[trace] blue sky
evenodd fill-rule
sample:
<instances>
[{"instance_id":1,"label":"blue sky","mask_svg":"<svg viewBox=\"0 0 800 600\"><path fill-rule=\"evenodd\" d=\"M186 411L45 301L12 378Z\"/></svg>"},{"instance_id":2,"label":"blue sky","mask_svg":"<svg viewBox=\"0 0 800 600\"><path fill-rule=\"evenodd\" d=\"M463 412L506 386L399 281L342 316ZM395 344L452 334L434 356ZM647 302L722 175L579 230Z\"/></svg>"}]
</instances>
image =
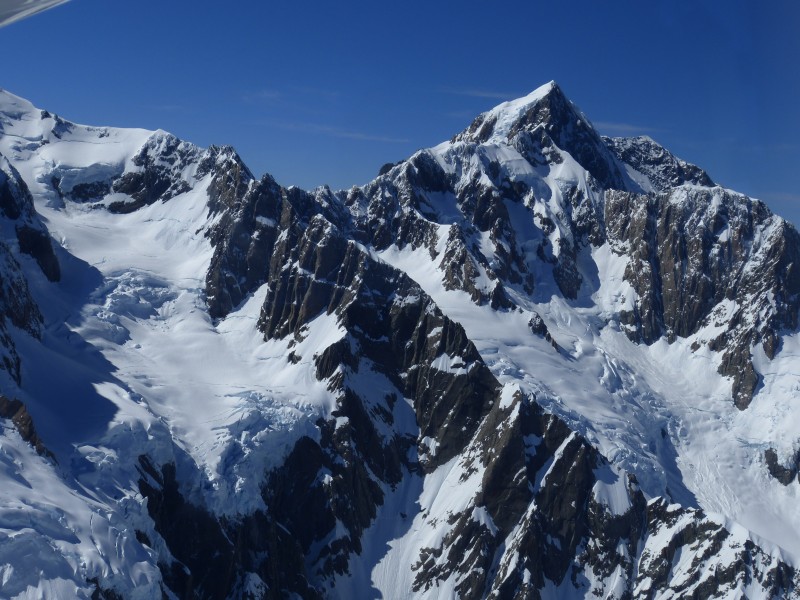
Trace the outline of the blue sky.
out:
<instances>
[{"instance_id":1,"label":"blue sky","mask_svg":"<svg viewBox=\"0 0 800 600\"><path fill-rule=\"evenodd\" d=\"M381 165L452 137L482 111L555 79L602 133L613 135L648 134L678 155L705 168L718 183L764 200L777 212L800 224L800 67L800 3L727 1L647 2L625 0L566 2L441 1L372 2L271 2L248 0L226 3L203 0L76 0L0 29L0 51L4 59L0 86L72 120L89 124L161 128L200 145L233 144L256 174L269 172L283 185L348 187L371 180Z\"/></svg>"}]
</instances>

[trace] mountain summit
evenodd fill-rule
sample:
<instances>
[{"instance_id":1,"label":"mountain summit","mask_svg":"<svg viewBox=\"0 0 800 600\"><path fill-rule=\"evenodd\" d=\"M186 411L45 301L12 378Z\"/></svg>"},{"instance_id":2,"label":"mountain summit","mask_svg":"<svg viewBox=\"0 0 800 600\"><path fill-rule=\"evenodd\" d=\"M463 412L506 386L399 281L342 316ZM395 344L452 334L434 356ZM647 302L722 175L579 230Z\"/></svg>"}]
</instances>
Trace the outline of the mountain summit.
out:
<instances>
[{"instance_id":1,"label":"mountain summit","mask_svg":"<svg viewBox=\"0 0 800 600\"><path fill-rule=\"evenodd\" d=\"M536 153L548 148L557 148L568 153L603 186L613 188L626 187L626 180L613 156L587 118L570 102L556 83L551 81L523 98L504 103L479 116L464 133L456 137L454 141L470 141L478 143L500 144L512 146L532 164L540 164L548 159Z\"/></svg>"},{"instance_id":2,"label":"mountain summit","mask_svg":"<svg viewBox=\"0 0 800 600\"><path fill-rule=\"evenodd\" d=\"M257 179L231 147L198 148L167 133L77 125L3 91L0 95L0 418L0 572L3 597L158 598L488 598L665 598L800 597L799 424L791 416L799 380L800 237L794 227L756 201L716 185L703 170L672 155L650 138L603 138L553 81L525 97L486 111L455 137L385 169L369 184L344 191L287 189L267 175Z\"/></svg>"}]
</instances>

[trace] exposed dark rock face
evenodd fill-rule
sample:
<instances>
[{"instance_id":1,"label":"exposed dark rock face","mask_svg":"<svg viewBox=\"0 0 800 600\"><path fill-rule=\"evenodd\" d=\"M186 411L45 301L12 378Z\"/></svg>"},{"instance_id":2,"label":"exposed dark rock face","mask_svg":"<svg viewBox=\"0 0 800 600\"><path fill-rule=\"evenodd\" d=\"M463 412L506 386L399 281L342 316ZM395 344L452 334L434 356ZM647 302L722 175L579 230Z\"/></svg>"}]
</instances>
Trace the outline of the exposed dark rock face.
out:
<instances>
[{"instance_id":1,"label":"exposed dark rock face","mask_svg":"<svg viewBox=\"0 0 800 600\"><path fill-rule=\"evenodd\" d=\"M116 201L108 205L108 211L119 213L128 213L160 200L167 200L191 189L191 184L185 177L184 171L191 165L199 160L201 152L196 146L180 140L170 134L158 133L153 135L134 158L132 162L140 170L127 172L113 182L113 191L129 195L133 201Z\"/></svg>"},{"instance_id":2,"label":"exposed dark rock face","mask_svg":"<svg viewBox=\"0 0 800 600\"><path fill-rule=\"evenodd\" d=\"M49 234L35 210L32 197L26 185L18 173L5 157L0 157L0 229L10 230L17 239L17 249L0 241L0 368L5 369L18 384L21 380L20 359L9 331L9 326L13 326L37 338L41 336L43 320L40 310L30 292L27 277L17 257L21 253L33 257L49 281L57 281L60 277L60 267L52 246Z\"/></svg>"},{"instance_id":3,"label":"exposed dark rock face","mask_svg":"<svg viewBox=\"0 0 800 600\"><path fill-rule=\"evenodd\" d=\"M346 226L345 210L335 201L329 190L320 189L317 197L297 188L282 188L268 174L257 182L235 153L229 148L211 148L198 169L198 175L212 174L209 190L209 205L212 215L219 213L218 221L206 232L215 250L206 278L206 287L210 315L216 318L224 317L267 280L271 265L273 248L281 232L287 237L281 241L282 246L295 242L302 229L317 212L335 222Z\"/></svg>"},{"instance_id":4,"label":"exposed dark rock face","mask_svg":"<svg viewBox=\"0 0 800 600\"><path fill-rule=\"evenodd\" d=\"M732 378L733 401L740 408L746 408L761 382L750 357L753 346L760 343L770 359L780 350L780 331L797 329L800 288L798 234L791 225L773 216L764 205L716 187L704 171L679 159L648 138L601 138L556 85L501 130L492 112L482 115L457 137L443 159L423 150L363 188L349 191L346 202L352 215L351 236L380 250L390 245L427 248L442 270L445 289L462 289L477 303L504 309L515 306L506 289L533 294L535 268L530 259L530 246L535 243L537 260L550 265L553 279L563 297L576 300L592 279L585 269L590 251L608 242L616 253L630 257L625 277L638 295L634 308L616 315L633 341L650 344L661 338L690 337L711 323L724 324L726 331L705 343L722 354L721 373ZM516 175L492 158L492 144L506 144L516 150L532 168L545 173L567 153L589 173L586 185L563 181L559 211L541 213L534 203L552 192ZM623 162L639 172L657 193L641 194L642 186L623 172ZM531 225L519 224L519 214L525 214ZM724 314L727 301L735 303L730 314ZM527 230L533 239L520 239L520 231Z\"/></svg>"},{"instance_id":5,"label":"exposed dark rock face","mask_svg":"<svg viewBox=\"0 0 800 600\"><path fill-rule=\"evenodd\" d=\"M512 300L491 294L508 286L532 295L534 287L533 269L522 246L534 241L519 238L520 229L508 210L513 206L523 207L539 233L537 253L540 259L551 264L554 279L561 292L569 298L576 298L583 283L583 276L577 266L580 253L591 244L597 246L604 242L602 195L597 194L604 188L627 189L634 185L622 172L616 158L582 115L566 99L558 86L553 86L549 93L521 114L500 139L496 139L495 122L488 113L479 117L465 132L455 137L449 160L453 171L446 171L431 151L421 151L404 163L400 163L364 188L351 190L344 201L353 215L354 238L367 233L366 241L379 250L391 245L427 248L434 259L438 259L437 236L445 235L439 226L448 225L447 243L440 261L446 289L463 289L478 303L493 303L503 308L514 305ZM547 190L530 188L530 181L509 171L482 145L490 140L511 146L535 169L540 168L542 173L562 161L561 153L567 152L588 171L593 188L590 194L578 187L564 188L564 213L556 215L557 223L549 216L533 213L532 201ZM555 241L557 248L550 247L548 238L556 229L561 234ZM493 282L488 286L477 283L483 279Z\"/></svg>"},{"instance_id":6,"label":"exposed dark rock face","mask_svg":"<svg viewBox=\"0 0 800 600\"><path fill-rule=\"evenodd\" d=\"M620 161L629 165L647 177L656 192L661 192L688 183L701 186L710 187L715 185L707 173L698 167L676 157L648 137L641 136L629 138L614 138L602 137L603 141Z\"/></svg>"},{"instance_id":7,"label":"exposed dark rock face","mask_svg":"<svg viewBox=\"0 0 800 600\"><path fill-rule=\"evenodd\" d=\"M542 337L552 345L557 351L561 350L560 346L557 343L552 336L546 325L541 317L538 313L534 313L528 323L529 329L535 334Z\"/></svg>"},{"instance_id":8,"label":"exposed dark rock face","mask_svg":"<svg viewBox=\"0 0 800 600\"><path fill-rule=\"evenodd\" d=\"M650 503L646 512L647 534L633 591L636 597L650 598L668 588L677 598L700 598L723 597L727 594L739 593L742 588L757 581L760 587L759 596L770 598L789 598L796 594L800 583L798 572L780 560L763 552L750 540L737 540L724 526L705 516L702 511L682 508L659 499ZM692 568L681 576L676 577L674 571L675 560L685 552L692 552Z\"/></svg>"},{"instance_id":9,"label":"exposed dark rock face","mask_svg":"<svg viewBox=\"0 0 800 600\"><path fill-rule=\"evenodd\" d=\"M427 248L433 258L436 254L435 247L436 240L435 225L436 206L429 199L425 192L446 193L448 189L448 178L433 158L425 153L421 153L395 166L392 170L361 189L353 188L342 198L350 213L345 219L352 220L351 230L358 241L370 243L376 250L383 250L395 243L400 249L407 246Z\"/></svg>"},{"instance_id":10,"label":"exposed dark rock face","mask_svg":"<svg viewBox=\"0 0 800 600\"><path fill-rule=\"evenodd\" d=\"M159 470L145 457L140 457L140 469L139 490L148 500L147 508L156 530L162 536L172 556L159 558L164 562L159 565L166 585L181 598L224 598L233 585L233 580L236 576L235 551L220 522L205 510L186 501L178 488L174 464L166 464Z\"/></svg>"},{"instance_id":11,"label":"exposed dark rock face","mask_svg":"<svg viewBox=\"0 0 800 600\"><path fill-rule=\"evenodd\" d=\"M574 582L587 568L605 577L619 567L631 575L635 564L616 552L621 543L634 555L642 533L642 515L645 503L634 482L627 483L631 502L628 511L616 517L594 499L593 492L600 471L605 478L612 473L603 459L581 438L569 430L561 420L546 414L530 399L517 394L510 404L495 406L466 454L473 457L472 468L483 468L482 484L472 509L453 516L453 527L441 547L424 550L417 565L416 591L429 589L437 579L447 579L455 572L459 574L458 595L464 598L505 597L539 597L546 579L557 584L570 576ZM474 517L478 510L490 516L489 525Z\"/></svg>"},{"instance_id":12,"label":"exposed dark rock face","mask_svg":"<svg viewBox=\"0 0 800 600\"><path fill-rule=\"evenodd\" d=\"M16 220L20 218L25 210L26 199L31 196L26 186L14 168L3 157L3 168L0 174L0 211L2 211L3 216L9 219Z\"/></svg>"},{"instance_id":13,"label":"exposed dark rock face","mask_svg":"<svg viewBox=\"0 0 800 600\"><path fill-rule=\"evenodd\" d=\"M340 400L328 420L319 420L317 439L302 438L283 466L270 475L263 497L270 510L259 529L267 538L251 542L262 548L291 532L281 545L290 544L295 570L275 564L275 557L251 568L270 586L313 598L316 593L308 581L320 582L346 572L352 554L361 552L361 537L383 502L385 486L396 485L412 472L429 472L462 452L499 394L499 387L461 327L446 318L424 292L406 275L371 257L358 243L347 238L335 222L349 227L349 214L327 209L324 189L315 197L296 189L282 189L269 178L239 187L242 193L211 197L223 213L209 235L216 248L207 280L211 315L224 315L264 281L269 286L258 325L266 337L302 341L319 316L333 315L344 333L340 340L308 357L295 356L295 361L313 359L318 379L325 380ZM367 372L385 382L386 390L378 396L361 382ZM234 162L215 176L241 182ZM160 531L175 520L172 516L156 527ZM306 564L307 572L298 574L295 563ZM441 361L452 363L452 369L442 368ZM155 494L152 484L145 495Z\"/></svg>"},{"instance_id":14,"label":"exposed dark rock face","mask_svg":"<svg viewBox=\"0 0 800 600\"><path fill-rule=\"evenodd\" d=\"M701 511L684 509L659 499L648 504L632 477L623 483L620 477L594 449L557 418L543 413L534 402L518 394L509 405L493 407L478 435L465 452L467 466L483 468L480 490L468 508L451 517L449 530L438 547L423 549L416 564L415 592L433 591L435 584L457 574L455 590L461 598L547 598L546 586L570 585L579 594L589 596L615 577L622 597L652 597L653 593L672 591L677 598L721 597L745 581L756 581L775 597L796 592L799 574L783 562L760 551L752 542L735 539L723 526L707 518ZM627 496L624 505L611 509L597 492L606 485L622 486ZM675 558L681 551L695 557L689 572L682 573L672 567Z\"/></svg>"},{"instance_id":15,"label":"exposed dark rock face","mask_svg":"<svg viewBox=\"0 0 800 600\"><path fill-rule=\"evenodd\" d=\"M339 398L334 412L317 423L318 436L301 438L283 466L271 473L263 492L268 511L248 518L249 535L224 522L218 525L229 539L246 539L232 564L257 574L275 598L274 589L308 598L329 596L327 582L348 572L385 497L385 490L409 477L429 473L454 459L464 461L466 473L483 472L478 492L468 509L451 515L450 528L439 547L423 549L416 565L415 591L423 593L457 573L460 597L538 597L548 582L571 581L579 590L589 573L599 581L621 572L629 595L647 578L635 559L640 544L667 526L647 503L633 479L626 481L582 438L522 394L502 403L499 387L460 327L447 319L417 285L404 274L376 260L362 246L415 245L435 254L437 235L428 217L442 218L428 193L450 194L463 212L465 206L476 232L486 225L497 241L514 235L501 199L473 202L472 192L454 191L440 167L424 154L393 169L365 190L352 190L343 198L347 213L325 188L313 194L279 187L270 177L255 182L233 159L216 172L223 182L212 195L212 204L222 213L210 235L216 250L207 281L211 314L223 317L263 283L268 286L258 326L268 338L303 341L319 317L333 316L343 332L340 340L308 357L291 354L292 363L312 358L318 375ZM572 233L586 245L610 240L622 244L671 231L654 217L633 225L621 224L621 213L637 214L632 206L598 218L596 201L572 189ZM482 264L468 248L462 226L451 226L442 261L451 268L448 279L455 288L468 290ZM631 320L631 327L651 341L680 324L682 335L699 325L683 323L692 317L643 309L644 321ZM701 538L722 543L729 533L699 513L682 513L693 533L675 543L676 550ZM624 485L628 508L616 513L596 496L597 485ZM359 382L367 372L379 377L387 390L378 395ZM718 583L701 582L708 594L717 594L734 580L723 576ZM405 399L411 402L414 427L400 426ZM531 330L554 343L542 319L532 318ZM789 586L796 586L794 572L782 564L776 566ZM505 296L500 282L510 276L501 266L493 298ZM668 576L658 589L684 590ZM759 555L754 546L741 553L743 562ZM632 253L651 266L660 256ZM607 201L613 210L616 198L638 199L634 194L620 194ZM476 510L488 516L490 526L474 518ZM653 576L664 578L659 566L654 562ZM474 289L474 301L485 301L480 290ZM449 369L442 370L441 357L448 357ZM227 580L228 590L237 586L236 578ZM270 553L280 546L283 559ZM667 292L669 303L686 302L676 299Z\"/></svg>"},{"instance_id":16,"label":"exposed dark rock face","mask_svg":"<svg viewBox=\"0 0 800 600\"><path fill-rule=\"evenodd\" d=\"M762 203L748 200L719 188L701 189L681 188L670 193L648 196L619 192L606 192L605 219L609 242L615 250L630 257L625 276L638 295L635 310L620 315L632 340L651 343L663 335L670 340L693 335L705 325L714 324L725 328L716 338L703 341L723 355L720 372L733 378L734 401L741 410L747 407L760 380L752 364L751 348L761 342L768 357L773 358L779 349L779 331L797 329L800 304L800 236L790 224L772 215Z\"/></svg>"},{"instance_id":17,"label":"exposed dark rock face","mask_svg":"<svg viewBox=\"0 0 800 600\"><path fill-rule=\"evenodd\" d=\"M60 267L52 246L49 234L35 210L32 197L27 186L13 166L9 163L5 157L0 156L0 211L5 218L14 223L20 252L34 258L44 274L51 281L58 281L60 277Z\"/></svg>"},{"instance_id":18,"label":"exposed dark rock face","mask_svg":"<svg viewBox=\"0 0 800 600\"><path fill-rule=\"evenodd\" d=\"M0 243L0 310L3 318L0 329L4 338L3 347L13 351L13 343L7 337L7 324L9 323L31 335L38 338L41 333L42 317L38 307L32 297L22 268L5 244ZM18 363L17 368L11 371L18 373Z\"/></svg>"},{"instance_id":19,"label":"exposed dark rock face","mask_svg":"<svg viewBox=\"0 0 800 600\"><path fill-rule=\"evenodd\" d=\"M37 433L32 419L25 406L21 401L0 395L0 418L10 419L22 438L27 442L33 446L37 453L43 456L46 456L54 460L54 456L46 447Z\"/></svg>"},{"instance_id":20,"label":"exposed dark rock face","mask_svg":"<svg viewBox=\"0 0 800 600\"><path fill-rule=\"evenodd\" d=\"M514 147L534 166L561 162L554 147L567 152L580 164L605 188L624 189L627 181L614 157L604 142L588 121L566 97L558 85L553 82L544 96L523 111L508 130L504 142ZM455 137L453 141L470 141L481 143L488 141L495 132L495 124L488 115L484 114L478 117L466 131Z\"/></svg>"},{"instance_id":21,"label":"exposed dark rock face","mask_svg":"<svg viewBox=\"0 0 800 600\"><path fill-rule=\"evenodd\" d=\"M208 204L212 215L227 209L231 209L235 207L255 178L232 147L228 146L219 147L211 145L201 157L194 177L200 179L208 175L212 176L208 191Z\"/></svg>"},{"instance_id":22,"label":"exposed dark rock face","mask_svg":"<svg viewBox=\"0 0 800 600\"><path fill-rule=\"evenodd\" d=\"M461 450L464 478L480 477L480 485L465 510L450 515L448 530L437 547L423 548L415 565L414 593L435 595L436 586L455 576L457 595L462 598L546 598L547 585L568 585L587 597L612 582L624 597L648 597L669 591L679 598L723 597L743 583L757 585L773 597L793 597L800 586L800 575L788 565L733 534L700 511L669 504L661 498L647 503L634 479L612 469L597 451L555 416L544 413L532 399L517 393L510 402L494 402L472 439ZM245 581L254 576L263 586L258 598L279 598L294 594L304 598L337 597L336 588L328 585L336 574L343 574L362 551L363 538L383 500L385 485L410 476L415 464L404 461L405 452L396 455L397 472L371 470L376 462L364 454L370 439L358 430L370 424L359 399L352 394L340 404L334 419L319 422L319 439L301 438L282 466L270 474L262 495L268 508L237 520L220 519L186 500L175 478L174 464L157 469L142 457L140 491L148 500L148 510L171 555L161 557L165 585L180 598L211 598L244 597ZM604 486L623 486L623 505L612 509L598 492ZM672 567L681 554L694 557L680 570Z\"/></svg>"},{"instance_id":23,"label":"exposed dark rock face","mask_svg":"<svg viewBox=\"0 0 800 600\"><path fill-rule=\"evenodd\" d=\"M447 241L441 262L444 273L444 285L447 290L462 290L468 293L474 302L479 303L483 300L485 293L477 286L476 281L481 274L474 254L468 249L463 231L460 226L454 225L450 227ZM477 253L477 256L482 258L483 254ZM484 263L484 267L489 266Z\"/></svg>"},{"instance_id":24,"label":"exposed dark rock face","mask_svg":"<svg viewBox=\"0 0 800 600\"><path fill-rule=\"evenodd\" d=\"M272 248L279 232L278 224L282 190L268 175L248 189L245 199L219 195L215 202L224 205L231 203L232 207L223 212L219 220L208 234L215 245L215 251L206 279L206 288L210 315L216 318L224 316L243 301L246 296L265 282ZM243 196L247 189L235 162L213 180L212 191L216 189L218 178L235 178L234 186L227 188L234 195L238 189Z\"/></svg>"},{"instance_id":25,"label":"exposed dark rock face","mask_svg":"<svg viewBox=\"0 0 800 600\"><path fill-rule=\"evenodd\" d=\"M401 163L393 163L389 162L391 163L386 163L382 165L380 169L378 174L379 176L387 174L391 169Z\"/></svg>"},{"instance_id":26,"label":"exposed dark rock face","mask_svg":"<svg viewBox=\"0 0 800 600\"><path fill-rule=\"evenodd\" d=\"M86 202L100 200L111 192L111 183L108 181L92 181L94 182L81 183L77 184L68 192L70 199L77 202Z\"/></svg>"},{"instance_id":27,"label":"exposed dark rock face","mask_svg":"<svg viewBox=\"0 0 800 600\"><path fill-rule=\"evenodd\" d=\"M309 215L308 198L289 190L279 198L281 231L272 249L266 278L268 287L258 326L269 339L291 336L300 341L314 318L324 314L335 315L346 336L341 342L320 351L315 359L319 379L331 378L331 386L340 386L346 396L350 372L355 373L365 367L386 377L399 394L414 401L421 437L437 437L437 454L422 462L431 468L454 455L477 425L486 404L497 392L497 385L461 327L447 319L420 288L404 274L374 259L322 214ZM433 365L440 356L446 356L468 369L464 375L454 375ZM391 416L392 408L387 405L381 409ZM384 472L380 465L373 465L374 472Z\"/></svg>"},{"instance_id":28,"label":"exposed dark rock face","mask_svg":"<svg viewBox=\"0 0 800 600\"><path fill-rule=\"evenodd\" d=\"M319 213L308 219L306 228L290 193L285 199L281 223L286 226L272 252L268 281L268 289L259 324L266 337L302 339L310 323L321 314L333 314L346 332L344 339L315 355L318 378L330 380L329 388L341 390L343 403L361 415L359 433L375 428L375 418L391 427L396 404L403 397L413 400L419 432L402 432L379 444L382 437L375 431L368 433L362 453L373 474L385 473L389 482L396 482L400 471L399 457L405 455L410 444L417 444L416 437L435 439L435 453L425 446L419 450L421 465L428 470L454 456L465 444L497 390L497 385L462 329L444 316L422 290L404 274L372 258L355 243L344 238L338 228ZM387 379L391 390L382 402L360 397L358 390L350 387L361 370L372 371ZM464 374L453 374L436 367L435 362L443 355L467 368Z\"/></svg>"},{"instance_id":29,"label":"exposed dark rock face","mask_svg":"<svg viewBox=\"0 0 800 600\"><path fill-rule=\"evenodd\" d=\"M86 203L100 200L112 191L114 177L109 175L101 175L99 179L74 183L71 187L66 185L60 174L56 173L51 176L50 182L53 189L60 199L68 199L75 202L82 203Z\"/></svg>"},{"instance_id":30,"label":"exposed dark rock face","mask_svg":"<svg viewBox=\"0 0 800 600\"><path fill-rule=\"evenodd\" d=\"M764 456L770 475L784 485L788 485L792 483L796 480L800 483L800 452L795 453L788 465L784 465L779 462L777 453L771 448L765 451Z\"/></svg>"},{"instance_id":31,"label":"exposed dark rock face","mask_svg":"<svg viewBox=\"0 0 800 600\"><path fill-rule=\"evenodd\" d=\"M514 304L495 283L488 288L477 283L483 274L491 281L503 280L522 287L529 293L533 291L533 278L526 266L505 203L506 197L520 203L528 189L500 181L500 172L494 173L500 185L510 186L501 190L481 180L482 171L476 171L466 184L445 172L430 152L423 150L362 189L351 190L343 200L350 211L352 237L381 251L395 244L399 248L425 248L433 260L437 260L445 274L444 282L447 289L466 290L477 304L493 303L500 308L509 308ZM490 261L480 248L483 238L488 238L494 250ZM446 244L442 253L437 247L438 237L444 235L439 225L448 225ZM481 168L491 170L493 163L485 159Z\"/></svg>"},{"instance_id":32,"label":"exposed dark rock face","mask_svg":"<svg viewBox=\"0 0 800 600\"><path fill-rule=\"evenodd\" d=\"M33 257L49 281L59 281L61 276L60 266L54 252L49 234L46 229L42 229L25 225L17 226L17 234L20 250L23 254L27 254Z\"/></svg>"},{"instance_id":33,"label":"exposed dark rock face","mask_svg":"<svg viewBox=\"0 0 800 600\"><path fill-rule=\"evenodd\" d=\"M557 84L553 84L552 88L542 101L535 103L511 129L509 133L509 139L518 138L512 143L519 149L527 150L531 147L535 148L540 145L536 143L535 132L543 131L558 148L569 153L602 187L616 189L624 187L626 182L618 165L602 140L585 117L580 113L565 96Z\"/></svg>"},{"instance_id":34,"label":"exposed dark rock face","mask_svg":"<svg viewBox=\"0 0 800 600\"><path fill-rule=\"evenodd\" d=\"M90 600L125 600L123 596L110 589L103 588L98 578L92 578L87 581L87 583L93 584L95 587Z\"/></svg>"},{"instance_id":35,"label":"exposed dark rock face","mask_svg":"<svg viewBox=\"0 0 800 600\"><path fill-rule=\"evenodd\" d=\"M384 500L384 490L415 474L429 473L458 456L473 456L473 468L486 470L470 509L454 515L440 547L423 549L416 565L415 591L424 593L457 572L460 597L539 597L544 586L569 581L588 595L587 576L601 582L621 572L629 596L651 597L653 590L673 589L679 598L721 595L738 581L738 572L723 565L719 579L681 580L660 566L679 552L695 552L703 542L697 561L711 564L731 534L699 512L680 509L681 526L663 560L638 550L677 522L674 509L646 503L633 480L627 481L628 509L618 515L592 494L599 480L620 478L582 438L528 400L517 399L518 415L499 408L497 384L482 365L471 378L443 373L431 366L439 356L460 357L459 365L482 364L460 328L449 322L407 277L373 259L367 249L421 248L441 267L445 288L466 291L474 301L501 310L515 307L505 287L531 294L534 286L530 258L510 211L522 206L530 214L539 191L507 173L477 145L492 136L493 122L478 120L462 137L454 174L426 150L387 169L372 184L334 195L324 187L312 194L279 186L268 176L257 182L236 158L215 161L209 204L222 215L209 233L215 252L206 282L211 316L224 317L264 283L269 284L258 327L270 338L303 340L317 316L333 314L345 333L341 340L313 355L318 376L340 395L335 413L318 423L319 437L299 441L286 466L272 474L263 494L271 511L259 518L278 521L292 534L282 542L291 560L253 568L268 585L309 597L327 595L325 582L347 572ZM618 315L631 340L643 343L692 336L710 322L726 323L727 334L705 342L723 353L722 373L733 377L736 406L745 408L759 381L749 351L760 342L771 357L779 350L779 330L797 327L797 233L762 206L718 189L672 189L680 184L713 185L704 172L667 154L651 141L603 140L576 122L579 113L554 99L513 128L516 149L533 165L555 164L567 145L591 175L587 187L565 185L561 212L529 215L539 237L536 258L552 266L553 280L566 298L577 298L587 276L578 266L591 248L605 244L630 258L625 277L637 294L634 310ZM794 590L798 575L783 563L774 563L749 541L735 560L768 590ZM616 165L616 160L628 160L662 195L642 195ZM359 388L358 373L379 372L393 391L380 398ZM411 431L396 428L402 397L412 400L415 426ZM540 316L531 320L531 330L557 346ZM719 303L740 299L733 317L720 313ZM260 531L273 545L282 528L264 526ZM797 476L774 465L769 468L780 480ZM568 115L558 127L543 126L552 115ZM491 527L473 518L475 510L486 511ZM291 362L308 359L292 352ZM760 561L769 567L743 567ZM303 562L302 576L292 569Z\"/></svg>"}]
</instances>

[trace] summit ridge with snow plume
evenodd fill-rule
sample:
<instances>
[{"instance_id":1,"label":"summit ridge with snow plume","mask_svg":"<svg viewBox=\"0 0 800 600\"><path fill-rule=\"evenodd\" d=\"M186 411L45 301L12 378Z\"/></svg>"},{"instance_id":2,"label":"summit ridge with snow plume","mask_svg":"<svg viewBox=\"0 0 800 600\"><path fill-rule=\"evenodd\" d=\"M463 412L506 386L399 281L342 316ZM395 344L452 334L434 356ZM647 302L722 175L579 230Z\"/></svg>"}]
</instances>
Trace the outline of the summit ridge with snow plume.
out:
<instances>
[{"instance_id":1,"label":"summit ridge with snow plume","mask_svg":"<svg viewBox=\"0 0 800 600\"><path fill-rule=\"evenodd\" d=\"M649 137L606 138L553 82L480 115L453 139L384 168L371 183L346 190L285 188L268 175L256 178L232 147L200 148L164 132L78 125L0 90L0 511L0 596L11 598L630 598L800 598L800 422L794 417L800 390L800 235L760 202L716 185L702 169L678 158Z\"/></svg>"}]
</instances>

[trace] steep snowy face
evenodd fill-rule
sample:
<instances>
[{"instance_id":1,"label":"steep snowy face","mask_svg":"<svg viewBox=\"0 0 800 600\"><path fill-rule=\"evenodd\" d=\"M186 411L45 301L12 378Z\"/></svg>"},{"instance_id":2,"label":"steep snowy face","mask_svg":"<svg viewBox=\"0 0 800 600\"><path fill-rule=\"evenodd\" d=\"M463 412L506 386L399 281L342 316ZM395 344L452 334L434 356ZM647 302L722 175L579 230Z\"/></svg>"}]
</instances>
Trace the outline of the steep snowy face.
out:
<instances>
[{"instance_id":1,"label":"steep snowy face","mask_svg":"<svg viewBox=\"0 0 800 600\"><path fill-rule=\"evenodd\" d=\"M586 118L564 95L559 86L554 82L550 82L521 99L505 103L479 116L466 131L455 137L454 141L511 146L530 163L535 166L558 162L560 152L566 152L592 176L603 188L623 188L627 182L620 167L603 141Z\"/></svg>"},{"instance_id":2,"label":"steep snowy face","mask_svg":"<svg viewBox=\"0 0 800 600\"><path fill-rule=\"evenodd\" d=\"M792 418L800 289L798 232L757 202L716 186L705 173L645 138L603 139L554 82L481 115L455 138L387 169L368 185L341 192L285 188L268 175L256 179L231 147L198 148L164 132L88 127L71 123L0 91L0 217L0 333L5 369L0 371L0 478L0 567L3 595L56 597L345 598L365 593L412 598L605 597L798 597L798 428ZM41 556L34 572L16 557Z\"/></svg>"}]
</instances>

